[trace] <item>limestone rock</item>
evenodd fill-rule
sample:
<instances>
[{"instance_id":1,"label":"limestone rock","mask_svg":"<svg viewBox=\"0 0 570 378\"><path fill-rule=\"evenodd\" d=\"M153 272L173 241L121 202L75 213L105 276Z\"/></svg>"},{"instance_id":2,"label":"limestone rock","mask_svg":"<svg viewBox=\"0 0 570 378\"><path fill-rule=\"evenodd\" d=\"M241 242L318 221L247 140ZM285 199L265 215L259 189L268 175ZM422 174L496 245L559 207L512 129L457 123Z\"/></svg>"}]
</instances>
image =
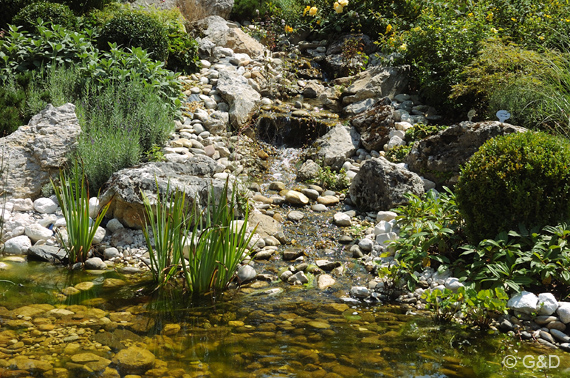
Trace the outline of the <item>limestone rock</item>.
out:
<instances>
[{"instance_id":1,"label":"limestone rock","mask_svg":"<svg viewBox=\"0 0 570 378\"><path fill-rule=\"evenodd\" d=\"M25 233L31 240L34 243L40 240L45 240L49 238L53 235L53 232L37 223L30 225L25 228Z\"/></svg>"},{"instance_id":2,"label":"limestone rock","mask_svg":"<svg viewBox=\"0 0 570 378\"><path fill-rule=\"evenodd\" d=\"M238 278L240 283L243 282L249 281L253 279L257 276L257 274L254 268L249 265L240 266L237 272L237 276Z\"/></svg>"},{"instance_id":3,"label":"limestone rock","mask_svg":"<svg viewBox=\"0 0 570 378\"><path fill-rule=\"evenodd\" d=\"M342 93L346 96L354 96L354 102L370 98L386 97L393 98L393 96L402 92L406 87L408 81L406 73L407 67L382 67L378 66L367 70L355 76L355 81Z\"/></svg>"},{"instance_id":4,"label":"limestone rock","mask_svg":"<svg viewBox=\"0 0 570 378\"><path fill-rule=\"evenodd\" d=\"M28 260L41 261L49 262L54 263L60 263L64 262L67 258L67 254L64 250L57 247L45 245L33 245L28 251Z\"/></svg>"},{"instance_id":5,"label":"limestone rock","mask_svg":"<svg viewBox=\"0 0 570 378\"><path fill-rule=\"evenodd\" d=\"M360 144L360 136L357 131L353 128L348 129L340 124L338 124L314 143L314 147L317 149L316 156L316 160L322 160L326 166L329 166L336 170L340 169L348 157L354 155Z\"/></svg>"},{"instance_id":6,"label":"limestone rock","mask_svg":"<svg viewBox=\"0 0 570 378\"><path fill-rule=\"evenodd\" d=\"M5 160L6 168L2 176L3 190L8 197L21 198L34 198L40 195L42 187L50 182L50 177L57 175L59 169L68 161L67 157L77 144L77 139L81 130L78 120L75 114L75 106L69 103L56 108L49 104L42 112L32 117L27 126L21 126L13 133L0 139L0 145L4 150L4 156L9 157Z\"/></svg>"},{"instance_id":7,"label":"limestone rock","mask_svg":"<svg viewBox=\"0 0 570 378\"><path fill-rule=\"evenodd\" d=\"M336 281L334 279L331 275L327 274L322 274L317 277L317 288L321 290L324 290L334 285Z\"/></svg>"},{"instance_id":8,"label":"limestone rock","mask_svg":"<svg viewBox=\"0 0 570 378\"><path fill-rule=\"evenodd\" d=\"M535 294L526 291L522 291L514 296L508 301L507 305L510 309L526 314L531 314L537 310L538 298Z\"/></svg>"},{"instance_id":9,"label":"limestone rock","mask_svg":"<svg viewBox=\"0 0 570 378\"><path fill-rule=\"evenodd\" d=\"M437 134L415 143L406 160L409 169L434 182L438 185L451 185L459 174L461 165L465 164L469 159L487 140L500 135L504 135L516 132L526 132L524 128L496 121L488 121L476 123L464 122L441 131Z\"/></svg>"},{"instance_id":10,"label":"limestone rock","mask_svg":"<svg viewBox=\"0 0 570 378\"><path fill-rule=\"evenodd\" d=\"M340 212L341 213L335 213L333 216L333 220L334 224L338 226L345 227L351 226L352 222L351 223L351 218L348 214Z\"/></svg>"},{"instance_id":11,"label":"limestone rock","mask_svg":"<svg viewBox=\"0 0 570 378\"><path fill-rule=\"evenodd\" d=\"M20 255L25 255L32 246L31 242L28 236L22 235L10 239L5 242L4 247L4 252L7 254Z\"/></svg>"},{"instance_id":12,"label":"limestone rock","mask_svg":"<svg viewBox=\"0 0 570 378\"><path fill-rule=\"evenodd\" d=\"M280 232L282 232L282 225L277 221L271 217L261 213L258 211L254 211L249 214L248 224L253 227L257 226L256 234L257 233L263 238L274 236Z\"/></svg>"},{"instance_id":13,"label":"limestone rock","mask_svg":"<svg viewBox=\"0 0 570 378\"><path fill-rule=\"evenodd\" d=\"M214 15L192 23L191 27L194 31L193 34L200 37L196 38L200 46L200 52L203 57L208 57L212 55L216 46L232 49L236 53L245 53L252 57L258 56L264 53L265 49L263 45L240 29L228 23L221 17ZM204 2L209 0L200 0Z\"/></svg>"},{"instance_id":14,"label":"limestone rock","mask_svg":"<svg viewBox=\"0 0 570 378\"><path fill-rule=\"evenodd\" d=\"M551 315L555 313L558 307L558 302L555 298L553 294L549 293L540 293L538 296L538 303L537 305L539 309L538 314L541 315Z\"/></svg>"},{"instance_id":15,"label":"limestone rock","mask_svg":"<svg viewBox=\"0 0 570 378\"><path fill-rule=\"evenodd\" d=\"M118 171L111 177L106 186L107 188L100 198L101 207L112 201L107 216L113 216L125 226L135 228L141 228L144 224L144 208L141 190L152 203L156 200L156 185L157 181L161 193L165 193L168 186L172 192L177 189L186 193L186 200L189 206L196 202L201 208L206 205L207 198L212 186L216 197L220 195L226 181L210 178L216 173L220 172L224 169L222 165L207 156L193 156L183 164L168 162L152 162L133 168L129 168Z\"/></svg>"},{"instance_id":16,"label":"limestone rock","mask_svg":"<svg viewBox=\"0 0 570 378\"><path fill-rule=\"evenodd\" d=\"M51 214L55 212L58 208L58 206L52 199L46 198L37 198L33 203L34 210L35 210L40 213L47 214Z\"/></svg>"},{"instance_id":17,"label":"limestone rock","mask_svg":"<svg viewBox=\"0 0 570 378\"><path fill-rule=\"evenodd\" d=\"M570 323L570 302L559 302L559 306L556 312L558 315L561 321L566 324Z\"/></svg>"},{"instance_id":18,"label":"limestone rock","mask_svg":"<svg viewBox=\"0 0 570 378\"><path fill-rule=\"evenodd\" d=\"M230 106L229 116L231 125L237 129L239 129L247 123L257 111L261 101L261 95L250 86L246 78L236 73L231 73L227 71L220 71L217 88L223 98Z\"/></svg>"},{"instance_id":19,"label":"limestone rock","mask_svg":"<svg viewBox=\"0 0 570 378\"><path fill-rule=\"evenodd\" d=\"M384 157L368 159L362 166L352 182L349 191L351 200L360 210L369 211L389 210L402 204L407 203L407 199L404 195L409 192L418 195L424 194L424 189L423 182L418 175L390 162Z\"/></svg>"},{"instance_id":20,"label":"limestone rock","mask_svg":"<svg viewBox=\"0 0 570 378\"><path fill-rule=\"evenodd\" d=\"M286 202L290 203L290 204L303 206L308 204L309 202L309 198L303 194L299 192L293 190L289 190L285 195L285 198Z\"/></svg>"}]
</instances>

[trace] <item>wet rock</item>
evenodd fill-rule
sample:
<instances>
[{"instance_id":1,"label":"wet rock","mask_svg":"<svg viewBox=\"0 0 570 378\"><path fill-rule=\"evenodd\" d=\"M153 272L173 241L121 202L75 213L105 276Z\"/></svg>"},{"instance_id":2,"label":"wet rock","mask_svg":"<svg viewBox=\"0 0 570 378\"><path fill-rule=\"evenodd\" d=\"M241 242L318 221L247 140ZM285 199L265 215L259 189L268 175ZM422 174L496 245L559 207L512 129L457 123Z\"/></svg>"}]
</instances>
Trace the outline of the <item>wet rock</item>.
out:
<instances>
[{"instance_id":1,"label":"wet rock","mask_svg":"<svg viewBox=\"0 0 570 378\"><path fill-rule=\"evenodd\" d=\"M303 249L297 248L288 248L283 251L283 260L290 261L290 260L294 260L303 255L304 253Z\"/></svg>"},{"instance_id":2,"label":"wet rock","mask_svg":"<svg viewBox=\"0 0 570 378\"><path fill-rule=\"evenodd\" d=\"M547 341L552 344L556 343L552 335L549 333L545 331L540 330L539 333L541 338Z\"/></svg>"},{"instance_id":3,"label":"wet rock","mask_svg":"<svg viewBox=\"0 0 570 378\"><path fill-rule=\"evenodd\" d=\"M550 334L555 337L558 341L565 343L570 343L570 336L559 330L555 329L550 329Z\"/></svg>"},{"instance_id":4,"label":"wet rock","mask_svg":"<svg viewBox=\"0 0 570 378\"><path fill-rule=\"evenodd\" d=\"M91 371L98 372L104 370L111 362L111 360L106 359L97 355L93 353L82 353L71 356L71 361L76 364L82 365L87 367L87 372Z\"/></svg>"},{"instance_id":5,"label":"wet rock","mask_svg":"<svg viewBox=\"0 0 570 378\"><path fill-rule=\"evenodd\" d=\"M316 204L311 206L311 209L316 212L322 212L327 211L327 207L325 205L321 204Z\"/></svg>"},{"instance_id":6,"label":"wet rock","mask_svg":"<svg viewBox=\"0 0 570 378\"><path fill-rule=\"evenodd\" d=\"M67 252L60 248L52 246L44 245L33 245L28 251L27 259L31 261L42 261L54 263L60 263L64 262L67 258Z\"/></svg>"},{"instance_id":7,"label":"wet rock","mask_svg":"<svg viewBox=\"0 0 570 378\"><path fill-rule=\"evenodd\" d=\"M10 368L17 370L27 371L35 375L45 373L53 368L52 364L47 361L33 359L26 356L18 356L8 361Z\"/></svg>"},{"instance_id":8,"label":"wet rock","mask_svg":"<svg viewBox=\"0 0 570 378\"><path fill-rule=\"evenodd\" d=\"M237 275L239 282L246 282L254 279L257 275L257 273L253 267L249 265L244 265L239 268L237 272Z\"/></svg>"},{"instance_id":9,"label":"wet rock","mask_svg":"<svg viewBox=\"0 0 570 378\"><path fill-rule=\"evenodd\" d=\"M322 274L317 277L317 288L321 290L324 290L332 286L336 283L335 279L330 275L326 274Z\"/></svg>"},{"instance_id":10,"label":"wet rock","mask_svg":"<svg viewBox=\"0 0 570 378\"><path fill-rule=\"evenodd\" d=\"M303 190L302 188L302 193L312 200L317 200L319 196L319 192L316 191L316 190L308 188L304 188Z\"/></svg>"},{"instance_id":11,"label":"wet rock","mask_svg":"<svg viewBox=\"0 0 570 378\"><path fill-rule=\"evenodd\" d=\"M324 196L321 196L317 198L317 202L326 206L333 206L339 203L340 201L339 197L332 195L328 195Z\"/></svg>"},{"instance_id":12,"label":"wet rock","mask_svg":"<svg viewBox=\"0 0 570 378\"><path fill-rule=\"evenodd\" d=\"M103 288L117 288L123 286L127 284L127 282L121 279L111 278L106 278L103 282Z\"/></svg>"},{"instance_id":13,"label":"wet rock","mask_svg":"<svg viewBox=\"0 0 570 378\"><path fill-rule=\"evenodd\" d=\"M123 342L138 342L142 341L142 338L136 334L128 330L124 329L117 329L112 332L99 332L92 336L93 341L109 347L113 350L116 351L127 348Z\"/></svg>"},{"instance_id":14,"label":"wet rock","mask_svg":"<svg viewBox=\"0 0 570 378\"><path fill-rule=\"evenodd\" d=\"M299 221L303 219L305 215L302 212L298 211L292 211L287 214L287 218L292 221Z\"/></svg>"},{"instance_id":15,"label":"wet rock","mask_svg":"<svg viewBox=\"0 0 570 378\"><path fill-rule=\"evenodd\" d=\"M95 286L93 282L87 281L86 281L75 285L74 288L81 291L88 291L90 290Z\"/></svg>"},{"instance_id":16,"label":"wet rock","mask_svg":"<svg viewBox=\"0 0 570 378\"><path fill-rule=\"evenodd\" d=\"M108 260L114 258L118 257L120 254L117 248L111 247L107 248L106 247L103 253L104 257L104 258Z\"/></svg>"},{"instance_id":17,"label":"wet rock","mask_svg":"<svg viewBox=\"0 0 570 378\"><path fill-rule=\"evenodd\" d=\"M353 286L350 291L351 296L352 296L359 299L363 299L369 296L371 294L370 293L369 289L363 286Z\"/></svg>"},{"instance_id":18,"label":"wet rock","mask_svg":"<svg viewBox=\"0 0 570 378\"><path fill-rule=\"evenodd\" d=\"M305 284L309 282L308 278L307 277L304 272L300 271L301 272L298 272L289 277L287 281L292 284Z\"/></svg>"},{"instance_id":19,"label":"wet rock","mask_svg":"<svg viewBox=\"0 0 570 378\"><path fill-rule=\"evenodd\" d=\"M346 227L351 226L352 223L351 218L348 214L339 212L333 215L333 223L338 226L342 227Z\"/></svg>"},{"instance_id":20,"label":"wet rock","mask_svg":"<svg viewBox=\"0 0 570 378\"><path fill-rule=\"evenodd\" d=\"M90 270L103 270L107 269L107 265L99 257L95 257L93 258L87 259L85 262L85 269Z\"/></svg>"},{"instance_id":21,"label":"wet rock","mask_svg":"<svg viewBox=\"0 0 570 378\"><path fill-rule=\"evenodd\" d=\"M404 195L410 192L416 195L420 195L424 193L423 182L419 176L397 165L389 162L384 157L368 159L362 166L352 182L349 191L351 200L360 209L366 211L376 211L394 208L409 201Z\"/></svg>"},{"instance_id":22,"label":"wet rock","mask_svg":"<svg viewBox=\"0 0 570 378\"><path fill-rule=\"evenodd\" d=\"M322 269L324 271L331 271L337 267L341 265L341 263L337 261L321 260L316 260L315 263L316 264L318 268Z\"/></svg>"},{"instance_id":23,"label":"wet rock","mask_svg":"<svg viewBox=\"0 0 570 378\"><path fill-rule=\"evenodd\" d=\"M471 123L467 122L452 126L434 135L416 143L407 157L406 162L410 170L417 173L439 185L450 185L452 178L459 176L460 166L466 163L473 154L478 150L481 145L491 138L516 132L525 132L527 129L495 121L485 121L487 122Z\"/></svg>"},{"instance_id":24,"label":"wet rock","mask_svg":"<svg viewBox=\"0 0 570 378\"><path fill-rule=\"evenodd\" d=\"M279 239L276 235L282 232L282 227L280 223L273 218L269 216L263 214L257 211L254 211L249 214L248 224L252 227L257 227L256 233L260 236L264 238L270 236L275 236Z\"/></svg>"},{"instance_id":25,"label":"wet rock","mask_svg":"<svg viewBox=\"0 0 570 378\"><path fill-rule=\"evenodd\" d=\"M302 205L300 206L307 205L309 202L309 198L303 194L299 192L292 190L290 190L286 192L285 197L286 202L287 202L294 205Z\"/></svg>"},{"instance_id":26,"label":"wet rock","mask_svg":"<svg viewBox=\"0 0 570 378\"><path fill-rule=\"evenodd\" d=\"M153 366L155 361L155 356L149 351L139 347L132 346L127 349L120 350L115 357L116 362L118 366L118 370L123 374L142 374Z\"/></svg>"}]
</instances>

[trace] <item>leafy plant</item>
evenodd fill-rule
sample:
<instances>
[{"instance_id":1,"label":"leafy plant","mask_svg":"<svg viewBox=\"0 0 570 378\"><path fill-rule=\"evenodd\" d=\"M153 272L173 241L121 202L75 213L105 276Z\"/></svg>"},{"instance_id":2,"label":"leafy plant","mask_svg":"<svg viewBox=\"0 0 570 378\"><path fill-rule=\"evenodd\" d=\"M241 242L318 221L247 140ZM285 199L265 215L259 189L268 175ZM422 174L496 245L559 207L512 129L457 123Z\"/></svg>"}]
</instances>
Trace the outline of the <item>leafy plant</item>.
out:
<instances>
[{"instance_id":1,"label":"leafy plant","mask_svg":"<svg viewBox=\"0 0 570 378\"><path fill-rule=\"evenodd\" d=\"M61 232L57 232L58 239L64 248L68 255L70 267L77 262L84 262L87 258L92 247L92 243L96 232L106 213L110 205L110 203L103 207L99 212L96 219L92 220L89 215L89 193L82 170L77 161L74 162L72 177L60 170L58 185L52 180L51 182L66 221L67 237L66 241Z\"/></svg>"},{"instance_id":2,"label":"leafy plant","mask_svg":"<svg viewBox=\"0 0 570 378\"><path fill-rule=\"evenodd\" d=\"M528 227L542 227L564 221L570 217L570 170L566 162L570 159L570 141L543 133L525 132L493 138L485 143L462 168L458 184L456 186L457 204L465 222L465 230L471 241L476 243L485 238L492 238L499 232L517 229L521 223Z\"/></svg>"},{"instance_id":3,"label":"leafy plant","mask_svg":"<svg viewBox=\"0 0 570 378\"><path fill-rule=\"evenodd\" d=\"M153 162L157 162L166 161L165 155L162 151L160 146L154 145L153 145L149 151L145 152L145 155L147 160Z\"/></svg>"},{"instance_id":4,"label":"leafy plant","mask_svg":"<svg viewBox=\"0 0 570 378\"><path fill-rule=\"evenodd\" d=\"M466 321L471 324L484 328L488 328L492 319L496 316L507 313L507 309L506 305L509 298L502 288L497 288L493 290L483 290L477 291L471 288L461 287L455 292L445 288L442 292L438 289L434 290L426 290L422 297L427 303L428 307L434 314L437 320L442 321L451 321L457 313L463 314Z\"/></svg>"},{"instance_id":5,"label":"leafy plant","mask_svg":"<svg viewBox=\"0 0 570 378\"><path fill-rule=\"evenodd\" d=\"M457 248L465 242L462 232L463 222L456 205L455 196L449 189L445 188L446 193L427 192L422 198L412 194L407 195L409 203L394 210L398 213L396 219L400 229L400 238L390 244L396 251L396 258L401 264L402 275L409 288L414 288L418 278L412 273L430 266L435 268L444 267L450 264L452 260L457 254Z\"/></svg>"},{"instance_id":6,"label":"leafy plant","mask_svg":"<svg viewBox=\"0 0 570 378\"><path fill-rule=\"evenodd\" d=\"M329 166L325 166L320 168L314 181L315 182L323 187L323 188L333 190L342 190L347 189L350 183L343 168L341 169L338 174L332 170Z\"/></svg>"}]
</instances>

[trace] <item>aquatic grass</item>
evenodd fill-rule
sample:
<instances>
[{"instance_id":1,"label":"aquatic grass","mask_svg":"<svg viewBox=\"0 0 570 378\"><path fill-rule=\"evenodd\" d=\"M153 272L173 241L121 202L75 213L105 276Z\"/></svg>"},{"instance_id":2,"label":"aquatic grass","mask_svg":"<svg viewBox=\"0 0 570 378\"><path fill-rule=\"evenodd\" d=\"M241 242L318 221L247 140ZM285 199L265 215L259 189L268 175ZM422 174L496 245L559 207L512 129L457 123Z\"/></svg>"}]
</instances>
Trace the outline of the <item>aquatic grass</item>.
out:
<instances>
[{"instance_id":1,"label":"aquatic grass","mask_svg":"<svg viewBox=\"0 0 570 378\"><path fill-rule=\"evenodd\" d=\"M234 184L229 200L228 195L229 182L227 181L218 197L216 196L213 187L210 191L207 200L207 205L193 228L187 254L188 264L183 260L183 268L188 290L194 294L206 294L224 290L233 278L238 266L249 253L247 249L255 230L247 236L248 209L245 205L243 222L234 222L238 202L237 189Z\"/></svg>"},{"instance_id":2,"label":"aquatic grass","mask_svg":"<svg viewBox=\"0 0 570 378\"><path fill-rule=\"evenodd\" d=\"M60 169L59 176L59 184L57 184L51 179L51 183L56 195L64 217L65 218L68 237L66 241L61 232L57 232L57 238L67 253L70 267L77 262L83 262L87 259L95 234L109 207L110 203L103 207L99 212L95 220L92 220L89 215L89 193L83 170L75 160L71 175L69 175Z\"/></svg>"},{"instance_id":3,"label":"aquatic grass","mask_svg":"<svg viewBox=\"0 0 570 378\"><path fill-rule=\"evenodd\" d=\"M235 184L228 200L228 180L225 185L217 196L213 186L209 191L205 209L199 211L195 202L190 211L186 211L185 195L177 190L173 193L161 195L158 190L154 204L143 194L148 225L154 237L154 246L148 229L143 230L148 247L151 262L150 266L154 280L159 286L163 286L174 277L181 267L184 279L183 283L192 295L214 294L225 289L233 278L238 266L248 254L248 249L253 233L247 234L248 208L244 209L243 222L235 221L238 204L238 196ZM168 185L167 193L171 190Z\"/></svg>"},{"instance_id":4,"label":"aquatic grass","mask_svg":"<svg viewBox=\"0 0 570 378\"><path fill-rule=\"evenodd\" d=\"M143 228L143 232L148 249L150 258L150 269L153 275L153 280L160 287L168 283L178 272L183 255L183 249L186 242L190 221L186 215L185 209L186 197L184 192L176 190L172 193L168 184L165 194L161 194L157 188L156 199L152 204L151 200L141 191L145 208L147 226ZM153 243L148 228L152 231ZM155 185L159 188L158 181Z\"/></svg>"}]
</instances>

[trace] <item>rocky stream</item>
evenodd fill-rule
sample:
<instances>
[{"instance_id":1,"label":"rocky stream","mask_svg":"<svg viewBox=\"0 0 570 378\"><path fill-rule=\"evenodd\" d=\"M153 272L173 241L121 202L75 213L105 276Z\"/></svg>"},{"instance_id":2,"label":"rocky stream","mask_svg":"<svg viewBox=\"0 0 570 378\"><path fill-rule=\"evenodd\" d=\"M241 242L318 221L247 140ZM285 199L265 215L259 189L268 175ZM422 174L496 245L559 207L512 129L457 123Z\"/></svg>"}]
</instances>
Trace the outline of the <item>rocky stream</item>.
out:
<instances>
[{"instance_id":1,"label":"rocky stream","mask_svg":"<svg viewBox=\"0 0 570 378\"><path fill-rule=\"evenodd\" d=\"M497 328L484 332L456 324L436 323L420 299L424 289L457 285L455 278L428 270L420 274L424 287L412 292L387 293L386 282L376 274L378 266L393 264L393 256L385 257L388 242L398 237L398 225L391 210L408 190L417 194L454 180L460 163L491 135L517 131L516 127L495 122L457 125L445 131L446 146L438 149L439 156L448 155L448 163L433 163L434 145L426 144L415 147L415 161L397 165L383 159L384 151L403 143L404 131L416 123L438 120L435 109L420 104L417 97L405 94L404 70L374 66L352 78L336 80L334 85L322 81L321 66L334 63L335 49L326 41L301 42L291 54L271 55L238 28L218 17L210 17L201 23L204 38L200 41L203 68L200 73L180 78L185 88L186 103L168 145L162 149L166 162L149 162L113 174L100 198L90 199L93 215L106 202L113 201L106 219L96 236L94 253L82 269L71 271L57 263L65 257L53 233L66 227L55 196L41 195L50 177L63 164L68 149L76 142L80 129L72 104L48 108L2 142L10 158L3 215L5 256L0 257L0 377L329 377L462 377L569 376L570 361L565 352L542 343L522 342L522 335L501 333ZM239 184L252 206L249 223L259 227L250 245L251 255L244 261L231 288L213 302L210 298L192 302L179 292L157 292L149 285L148 256L143 236L141 190L151 196L165 182L184 191L197 203L203 204L210 186L221 187L227 178ZM307 182L318 174L318 161L334 169L345 168L349 191L331 191ZM522 358L515 366L505 366L505 358L514 354ZM298 75L294 81L285 72L296 65ZM543 324L561 323L552 312ZM406 167L424 167L424 178ZM540 365L544 358L559 364ZM442 152L455 142L455 151ZM453 174L437 175L438 168ZM565 343L553 338L551 345ZM530 356L524 366L522 356Z\"/></svg>"}]
</instances>

